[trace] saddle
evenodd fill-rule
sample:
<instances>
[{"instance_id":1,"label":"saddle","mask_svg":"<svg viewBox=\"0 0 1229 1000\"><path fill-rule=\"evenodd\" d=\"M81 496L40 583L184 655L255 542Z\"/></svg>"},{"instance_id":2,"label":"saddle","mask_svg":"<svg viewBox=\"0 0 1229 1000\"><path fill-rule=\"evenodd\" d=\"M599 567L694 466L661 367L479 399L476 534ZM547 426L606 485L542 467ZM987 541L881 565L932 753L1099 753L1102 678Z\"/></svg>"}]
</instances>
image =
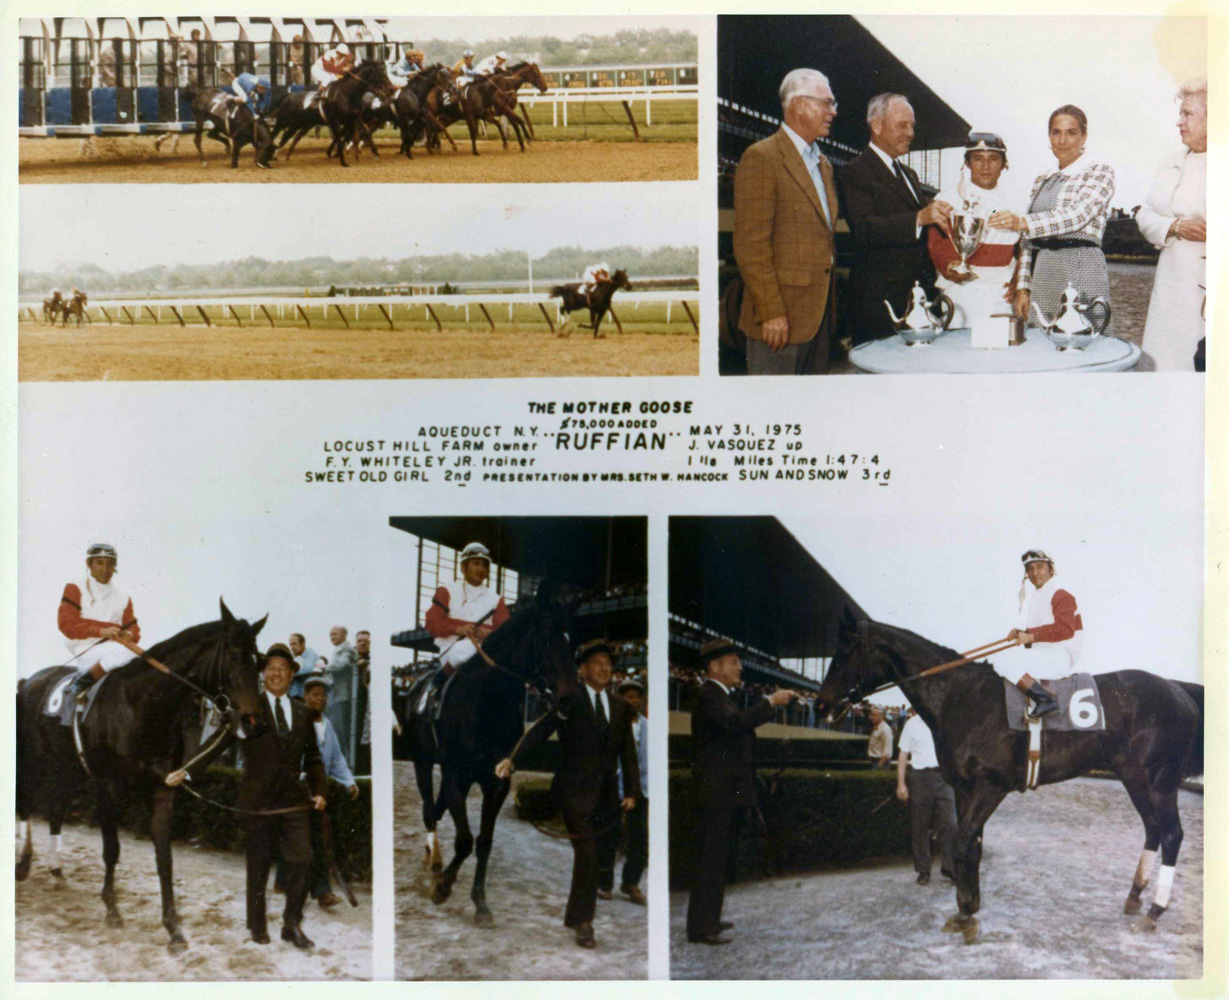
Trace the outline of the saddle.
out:
<instances>
[{"instance_id":1,"label":"saddle","mask_svg":"<svg viewBox=\"0 0 1229 1000\"><path fill-rule=\"evenodd\" d=\"M86 690L84 704L80 706L70 690L79 675L75 672L67 674L51 687L47 694L42 707L43 714L50 717L57 717L63 726L72 726L74 714L78 714L81 721L86 718L99 692L107 678L107 674L95 682Z\"/></svg>"},{"instance_id":2,"label":"saddle","mask_svg":"<svg viewBox=\"0 0 1229 1000\"><path fill-rule=\"evenodd\" d=\"M446 674L437 659L429 667L425 676L424 689L419 701L418 708L419 714L429 716L433 723L438 722L452 684L460 668L453 670L451 674Z\"/></svg>"},{"instance_id":3,"label":"saddle","mask_svg":"<svg viewBox=\"0 0 1229 1000\"><path fill-rule=\"evenodd\" d=\"M1105 729L1104 713L1095 679L1092 674L1078 673L1053 681L1038 681L1058 700L1059 710L1039 719L1032 719L1027 714L1029 698L1016 685L1004 680L1005 701L1009 728L1014 731L1029 731L1029 746L1025 780L1025 789L1036 789L1039 782L1043 731L1096 731Z\"/></svg>"}]
</instances>

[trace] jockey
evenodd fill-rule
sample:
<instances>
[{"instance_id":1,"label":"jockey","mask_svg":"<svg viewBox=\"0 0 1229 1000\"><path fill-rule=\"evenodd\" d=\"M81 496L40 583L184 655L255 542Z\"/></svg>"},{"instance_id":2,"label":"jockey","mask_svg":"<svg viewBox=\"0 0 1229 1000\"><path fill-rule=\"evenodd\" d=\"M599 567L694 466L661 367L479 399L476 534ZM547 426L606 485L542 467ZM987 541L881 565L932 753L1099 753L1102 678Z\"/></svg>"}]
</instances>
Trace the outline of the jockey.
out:
<instances>
[{"instance_id":1,"label":"jockey","mask_svg":"<svg viewBox=\"0 0 1229 1000\"><path fill-rule=\"evenodd\" d=\"M599 283L609 280L610 276L609 265L604 262L589 265L581 276L581 291L587 295L591 295L596 289Z\"/></svg>"},{"instance_id":2,"label":"jockey","mask_svg":"<svg viewBox=\"0 0 1229 1000\"><path fill-rule=\"evenodd\" d=\"M461 60L459 60L453 65L452 70L454 77L460 78L464 78L466 82L472 78L475 72L474 59L474 53L472 49L466 49Z\"/></svg>"},{"instance_id":3,"label":"jockey","mask_svg":"<svg viewBox=\"0 0 1229 1000\"><path fill-rule=\"evenodd\" d=\"M81 657L80 672L74 684L74 691L82 691L109 671L132 660L134 655L120 643L109 641L122 632L134 643L140 641L140 630L130 598L111 580L117 569L117 555L114 547L104 542L89 545L86 557L87 575L79 582L66 583L58 610L57 625L73 658Z\"/></svg>"},{"instance_id":4,"label":"jockey","mask_svg":"<svg viewBox=\"0 0 1229 1000\"><path fill-rule=\"evenodd\" d=\"M1038 719L1059 709L1058 700L1038 681L1059 679L1072 674L1082 649L1083 627L1075 596L1058 586L1052 559L1039 549L1031 549L1021 557L1025 573L1020 592L1020 627L1011 629L1007 638L1020 640L1021 645L996 656L994 668L1001 676L1017 685L1034 702L1028 716Z\"/></svg>"},{"instance_id":5,"label":"jockey","mask_svg":"<svg viewBox=\"0 0 1229 1000\"><path fill-rule=\"evenodd\" d=\"M508 61L508 56L506 51L501 50L494 55L487 57L474 67L472 72L476 75L488 75L500 72L504 69Z\"/></svg>"},{"instance_id":6,"label":"jockey","mask_svg":"<svg viewBox=\"0 0 1229 1000\"><path fill-rule=\"evenodd\" d=\"M395 87L400 88L405 86L410 76L421 71L423 61L425 57L424 53L408 48L402 50L400 59L391 61L386 64L387 73Z\"/></svg>"},{"instance_id":7,"label":"jockey","mask_svg":"<svg viewBox=\"0 0 1229 1000\"><path fill-rule=\"evenodd\" d=\"M322 92L330 85L335 82L353 67L354 59L350 49L345 43L341 43L335 47L323 53L313 64L310 71L311 78L317 85Z\"/></svg>"},{"instance_id":8,"label":"jockey","mask_svg":"<svg viewBox=\"0 0 1229 1000\"><path fill-rule=\"evenodd\" d=\"M243 72L235 77L231 85L232 94L227 95L228 106L226 124L229 132L237 107L242 104L248 106L255 116L263 112L268 101L268 87L255 73Z\"/></svg>"},{"instance_id":9,"label":"jockey","mask_svg":"<svg viewBox=\"0 0 1229 1000\"><path fill-rule=\"evenodd\" d=\"M510 618L510 614L502 597L486 585L490 570L490 553L482 543L472 542L463 549L460 556L461 578L437 589L425 618L424 627L435 639L440 655L441 669L433 680L433 685L438 688L463 664L476 654L479 644Z\"/></svg>"}]
</instances>

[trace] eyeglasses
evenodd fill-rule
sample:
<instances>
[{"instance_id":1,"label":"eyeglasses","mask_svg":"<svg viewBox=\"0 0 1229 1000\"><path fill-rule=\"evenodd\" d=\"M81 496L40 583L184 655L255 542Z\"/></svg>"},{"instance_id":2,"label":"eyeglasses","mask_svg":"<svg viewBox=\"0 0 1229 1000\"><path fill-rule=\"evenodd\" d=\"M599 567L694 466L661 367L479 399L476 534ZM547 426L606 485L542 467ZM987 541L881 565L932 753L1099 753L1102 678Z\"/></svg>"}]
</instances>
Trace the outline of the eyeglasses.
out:
<instances>
[{"instance_id":1,"label":"eyeglasses","mask_svg":"<svg viewBox=\"0 0 1229 1000\"><path fill-rule=\"evenodd\" d=\"M835 114L838 109L838 102L830 98L821 98L810 95L797 95L807 100L813 101L826 111L829 111Z\"/></svg>"}]
</instances>

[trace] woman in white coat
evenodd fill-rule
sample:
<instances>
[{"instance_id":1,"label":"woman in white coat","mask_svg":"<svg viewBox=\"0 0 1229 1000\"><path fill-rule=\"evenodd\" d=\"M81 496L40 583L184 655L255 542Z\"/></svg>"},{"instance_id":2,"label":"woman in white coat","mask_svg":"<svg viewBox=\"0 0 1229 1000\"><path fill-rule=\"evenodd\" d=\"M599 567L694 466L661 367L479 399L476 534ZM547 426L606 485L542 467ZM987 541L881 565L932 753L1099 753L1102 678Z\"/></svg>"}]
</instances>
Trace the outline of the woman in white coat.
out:
<instances>
[{"instance_id":1,"label":"woman in white coat","mask_svg":"<svg viewBox=\"0 0 1229 1000\"><path fill-rule=\"evenodd\" d=\"M1143 236L1160 249L1143 340L1143 350L1154 359L1157 371L1195 371L1194 357L1205 334L1203 311L1206 281L1206 218L1207 98L1206 82L1201 80L1184 85L1180 91L1179 131L1185 150L1167 157L1161 164L1145 203L1135 217Z\"/></svg>"}]
</instances>

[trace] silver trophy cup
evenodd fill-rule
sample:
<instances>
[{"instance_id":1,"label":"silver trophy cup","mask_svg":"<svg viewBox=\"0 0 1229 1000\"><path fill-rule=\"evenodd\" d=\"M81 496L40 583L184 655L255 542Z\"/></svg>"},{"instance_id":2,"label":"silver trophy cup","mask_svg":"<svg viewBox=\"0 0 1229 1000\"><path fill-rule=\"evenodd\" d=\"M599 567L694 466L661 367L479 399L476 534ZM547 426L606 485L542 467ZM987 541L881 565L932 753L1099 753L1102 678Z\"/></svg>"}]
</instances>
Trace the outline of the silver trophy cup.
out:
<instances>
[{"instance_id":1,"label":"silver trophy cup","mask_svg":"<svg viewBox=\"0 0 1229 1000\"><path fill-rule=\"evenodd\" d=\"M971 276L973 272L968 265L968 260L977 250L983 242L987 220L985 217L971 214L952 214L951 219L951 241L954 248L960 256L960 262L951 269L953 273L965 276Z\"/></svg>"}]
</instances>

